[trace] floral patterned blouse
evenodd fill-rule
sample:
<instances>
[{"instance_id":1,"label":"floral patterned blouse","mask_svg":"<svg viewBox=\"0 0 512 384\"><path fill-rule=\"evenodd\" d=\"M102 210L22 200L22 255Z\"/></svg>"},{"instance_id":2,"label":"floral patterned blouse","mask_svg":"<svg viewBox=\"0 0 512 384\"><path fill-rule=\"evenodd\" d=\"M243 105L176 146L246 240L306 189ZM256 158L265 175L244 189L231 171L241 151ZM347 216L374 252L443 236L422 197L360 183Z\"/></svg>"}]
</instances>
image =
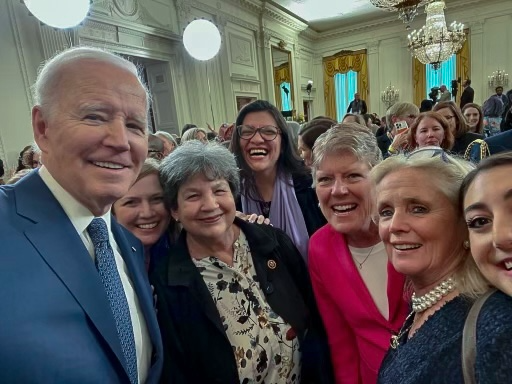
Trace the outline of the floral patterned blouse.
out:
<instances>
[{"instance_id":1,"label":"floral patterned blouse","mask_svg":"<svg viewBox=\"0 0 512 384\"><path fill-rule=\"evenodd\" d=\"M299 343L293 328L271 309L266 300L257 278L249 246L244 234L240 230L240 235L234 245L233 267L213 257L209 257L199 260L192 259L201 274L215 303L228 338L232 346L238 369L240 383L291 384L299 383L301 367Z\"/></svg>"}]
</instances>

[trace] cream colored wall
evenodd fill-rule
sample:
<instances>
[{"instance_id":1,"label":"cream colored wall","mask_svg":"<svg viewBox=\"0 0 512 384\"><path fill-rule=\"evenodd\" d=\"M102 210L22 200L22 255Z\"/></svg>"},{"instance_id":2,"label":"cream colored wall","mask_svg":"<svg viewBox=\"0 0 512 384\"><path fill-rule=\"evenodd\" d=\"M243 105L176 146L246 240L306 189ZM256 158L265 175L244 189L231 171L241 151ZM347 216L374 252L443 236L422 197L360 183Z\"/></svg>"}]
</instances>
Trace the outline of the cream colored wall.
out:
<instances>
[{"instance_id":1,"label":"cream colored wall","mask_svg":"<svg viewBox=\"0 0 512 384\"><path fill-rule=\"evenodd\" d=\"M316 115L324 110L321 58L328 56L343 50L352 50L367 49L369 73L369 96L370 110L381 115L385 113L386 106L380 101L380 93L390 83L400 89L400 101L413 101L412 59L407 47L407 32L403 23L393 17L368 25L360 25L355 28L343 28L323 34L303 33L303 40L314 46L314 71L313 78L321 81L314 82L317 90L315 97ZM446 19L448 24L455 20L465 23L470 30L471 54L472 63L471 72L472 85L475 90L475 101L480 104L489 96L491 91L487 85L487 76L499 67L512 73L512 1L506 0L499 1L487 0L483 1L447 2ZM412 24L412 29L419 29L425 22L425 14L419 14Z\"/></svg>"},{"instance_id":2,"label":"cream colored wall","mask_svg":"<svg viewBox=\"0 0 512 384\"><path fill-rule=\"evenodd\" d=\"M401 90L401 100L412 100L412 60L408 51L405 27L393 14L377 23L340 29L321 34L309 30L305 24L269 4L248 0L218 0L145 0L122 2L118 0L106 0L95 2L91 17L70 35L40 25L18 0L0 1L0 112L4 118L0 129L0 155L10 167L15 164L18 152L31 140L30 113L32 102L29 90L41 62L70 44L91 44L129 55L167 62L172 79L178 126L191 122L203 126L215 120L216 128L223 122L235 121L236 113L236 96L251 96L274 101L271 47L283 42L291 53L293 75L295 108L302 113L302 100L312 100L312 116L325 114L322 58L343 50L368 49L370 111L384 114L385 107L380 100L380 91L391 83ZM499 67L512 73L512 0L460 0L454 3L448 0L447 21L457 20L466 23L470 29L472 68L471 76L476 93L476 101L481 102L488 96L487 75ZM195 18L207 18L217 24L221 32L222 44L219 55L207 63L194 60L185 51L181 42L181 36L186 25ZM418 28L424 23L424 15L419 15L411 27ZM313 80L313 89L310 96L305 92L308 80ZM130 13L130 6L136 7L136 13ZM467 5L456 5L463 1ZM211 100L208 86L210 82Z\"/></svg>"}]
</instances>

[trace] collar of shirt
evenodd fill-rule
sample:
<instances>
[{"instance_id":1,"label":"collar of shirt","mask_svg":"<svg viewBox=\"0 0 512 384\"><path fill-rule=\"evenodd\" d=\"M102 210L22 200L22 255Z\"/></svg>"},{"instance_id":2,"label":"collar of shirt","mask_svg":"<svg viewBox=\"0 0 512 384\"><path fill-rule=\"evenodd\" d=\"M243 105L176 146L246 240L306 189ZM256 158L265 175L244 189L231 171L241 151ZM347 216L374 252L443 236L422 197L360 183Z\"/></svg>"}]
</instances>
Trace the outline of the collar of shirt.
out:
<instances>
[{"instance_id":1,"label":"collar of shirt","mask_svg":"<svg viewBox=\"0 0 512 384\"><path fill-rule=\"evenodd\" d=\"M40 177L60 204L75 228L78 234L82 236L91 222L96 217L88 209L79 202L56 181L50 173L48 169L43 165L39 170ZM105 221L111 234L111 221L110 208L102 217Z\"/></svg>"}]
</instances>

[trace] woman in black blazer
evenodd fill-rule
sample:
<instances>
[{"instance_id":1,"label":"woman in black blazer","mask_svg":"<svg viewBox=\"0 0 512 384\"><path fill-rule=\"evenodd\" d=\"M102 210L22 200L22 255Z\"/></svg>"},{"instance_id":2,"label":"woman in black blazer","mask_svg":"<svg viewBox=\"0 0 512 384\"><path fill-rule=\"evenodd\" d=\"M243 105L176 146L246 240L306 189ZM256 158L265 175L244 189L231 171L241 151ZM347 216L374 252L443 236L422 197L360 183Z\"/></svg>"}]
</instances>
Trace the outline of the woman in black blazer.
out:
<instances>
[{"instance_id":1,"label":"woman in black blazer","mask_svg":"<svg viewBox=\"0 0 512 384\"><path fill-rule=\"evenodd\" d=\"M166 202L174 218L182 224L183 229L177 242L171 249L167 258L160 263L151 276L157 299L158 316L163 339L165 358L162 383L215 383L224 384L252 382L259 383L334 383L325 333L317 311L306 267L297 249L284 232L271 226L251 224L235 217L235 196L239 187L238 170L233 155L221 145L191 142L177 149L163 161L160 172Z\"/></svg>"}]
</instances>

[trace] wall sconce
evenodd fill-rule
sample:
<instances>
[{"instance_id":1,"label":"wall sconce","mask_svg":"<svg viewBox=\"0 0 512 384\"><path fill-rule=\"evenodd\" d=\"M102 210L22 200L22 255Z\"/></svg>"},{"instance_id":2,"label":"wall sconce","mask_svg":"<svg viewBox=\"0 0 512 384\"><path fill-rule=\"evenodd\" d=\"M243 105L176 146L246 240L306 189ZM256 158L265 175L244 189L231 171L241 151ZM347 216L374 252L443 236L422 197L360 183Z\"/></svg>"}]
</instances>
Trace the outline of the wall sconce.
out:
<instances>
[{"instance_id":1,"label":"wall sconce","mask_svg":"<svg viewBox=\"0 0 512 384\"><path fill-rule=\"evenodd\" d=\"M385 90L381 92L381 100L386 104L387 108L388 108L395 104L399 99L399 90L390 84Z\"/></svg>"},{"instance_id":2,"label":"wall sconce","mask_svg":"<svg viewBox=\"0 0 512 384\"><path fill-rule=\"evenodd\" d=\"M309 99L311 96L310 97L312 89L313 82L312 80L308 80L306 88L306 92L307 92Z\"/></svg>"},{"instance_id":3,"label":"wall sconce","mask_svg":"<svg viewBox=\"0 0 512 384\"><path fill-rule=\"evenodd\" d=\"M503 70L498 69L498 70L493 72L492 75L488 76L488 84L490 88L494 88L500 86L504 86L508 85L508 74Z\"/></svg>"}]
</instances>

